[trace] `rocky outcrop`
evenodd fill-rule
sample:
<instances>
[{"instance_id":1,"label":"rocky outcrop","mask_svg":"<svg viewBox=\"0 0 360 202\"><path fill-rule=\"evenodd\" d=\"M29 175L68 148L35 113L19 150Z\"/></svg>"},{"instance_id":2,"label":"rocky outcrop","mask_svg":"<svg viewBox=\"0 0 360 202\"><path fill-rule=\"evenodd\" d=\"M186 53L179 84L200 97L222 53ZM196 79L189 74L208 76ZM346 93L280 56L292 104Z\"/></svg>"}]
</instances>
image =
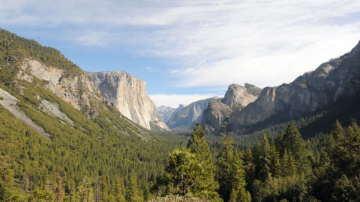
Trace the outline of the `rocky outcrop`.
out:
<instances>
[{"instance_id":1,"label":"rocky outcrop","mask_svg":"<svg viewBox=\"0 0 360 202\"><path fill-rule=\"evenodd\" d=\"M155 104L146 93L146 83L142 80L133 76L128 73L121 71L115 71L113 72L101 72L95 73L87 72L88 77L95 82L96 86L100 89L100 93L115 106L117 107L122 114L131 120L147 129L151 129L150 122L163 129L164 130L170 130L165 123L158 113L157 109Z\"/></svg>"},{"instance_id":2,"label":"rocky outcrop","mask_svg":"<svg viewBox=\"0 0 360 202\"><path fill-rule=\"evenodd\" d=\"M213 97L204 100L200 100L192 103L181 110L173 114L169 121L168 120L167 124L171 129L180 130L189 130L193 128L195 126L196 122L201 122L203 116L203 112L207 107L210 101L213 100L221 100L222 98L217 97Z\"/></svg>"},{"instance_id":3,"label":"rocky outcrop","mask_svg":"<svg viewBox=\"0 0 360 202\"><path fill-rule=\"evenodd\" d=\"M201 127L208 133L212 133L215 131L219 131L226 118L228 118L233 111L229 106L217 100L211 100L208 106L204 111L203 113L203 117L201 123Z\"/></svg>"},{"instance_id":4,"label":"rocky outcrop","mask_svg":"<svg viewBox=\"0 0 360 202\"><path fill-rule=\"evenodd\" d=\"M177 112L184 108L186 106L182 104L180 104L178 108L174 108L166 106L161 106L157 108L158 110L159 115L162 117L165 122L169 121L172 115Z\"/></svg>"},{"instance_id":5,"label":"rocky outcrop","mask_svg":"<svg viewBox=\"0 0 360 202\"><path fill-rule=\"evenodd\" d=\"M25 58L20 64L20 69L17 75L17 78L30 82L34 82L34 77L41 80L45 81L45 87L70 104L75 108L79 110L84 108L84 106L90 106L91 100L96 100L104 102L108 102L102 97L96 96L101 94L97 86L90 80L88 78L84 72L78 74L73 76L68 76L64 70L54 67L46 65L33 58ZM96 116L96 113L91 115ZM89 116L90 112L87 113Z\"/></svg>"},{"instance_id":6,"label":"rocky outcrop","mask_svg":"<svg viewBox=\"0 0 360 202\"><path fill-rule=\"evenodd\" d=\"M1 96L0 103L1 105L8 110L18 119L22 121L37 132L43 137L48 140L51 140L49 134L45 132L45 130L37 124L30 118L26 116L26 115L17 105L18 99L6 91L0 88L0 98Z\"/></svg>"},{"instance_id":7,"label":"rocky outcrop","mask_svg":"<svg viewBox=\"0 0 360 202\"><path fill-rule=\"evenodd\" d=\"M248 105L249 103L254 102L257 98L259 94L258 91L262 92L261 91L261 89L256 87L256 86L250 84L246 84L245 87L235 84L233 84L229 86L224 98L222 101L225 104L231 107L238 106L244 107Z\"/></svg>"},{"instance_id":8,"label":"rocky outcrop","mask_svg":"<svg viewBox=\"0 0 360 202\"><path fill-rule=\"evenodd\" d=\"M229 116L235 111L239 111L250 103L254 102L262 91L263 90L251 84L245 83L245 87L235 84L229 86L224 98L222 102L218 101L217 102L213 101L209 104L207 108L203 114L203 118L200 125L204 128L207 133L218 133L221 128L221 125L223 125L224 120L228 121Z\"/></svg>"},{"instance_id":9,"label":"rocky outcrop","mask_svg":"<svg viewBox=\"0 0 360 202\"><path fill-rule=\"evenodd\" d=\"M277 87L269 87L265 88L257 100L240 111L234 112L230 117L230 127L232 131L238 131L242 126L246 126L264 121L281 113L289 119L293 119L327 106L342 97L350 96L359 91L360 87L360 42L351 52L338 58L322 64L314 71L306 73L299 77L289 84L283 84Z\"/></svg>"}]
</instances>

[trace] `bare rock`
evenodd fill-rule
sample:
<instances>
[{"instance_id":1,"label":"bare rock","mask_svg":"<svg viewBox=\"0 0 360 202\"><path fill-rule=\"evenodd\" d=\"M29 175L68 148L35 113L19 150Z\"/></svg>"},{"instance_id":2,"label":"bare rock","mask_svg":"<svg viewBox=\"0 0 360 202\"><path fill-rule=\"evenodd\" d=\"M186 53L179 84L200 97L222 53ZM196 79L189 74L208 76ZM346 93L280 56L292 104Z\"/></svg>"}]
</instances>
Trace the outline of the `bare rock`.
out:
<instances>
[{"instance_id":1,"label":"bare rock","mask_svg":"<svg viewBox=\"0 0 360 202\"><path fill-rule=\"evenodd\" d=\"M322 64L314 71L306 73L299 77L289 84L283 84L277 87L269 87L265 88L257 100L250 104L240 111L234 112L230 117L230 125L233 132L238 131L241 127L250 125L267 120L281 113L289 119L293 119L314 111L320 108L325 107L342 97L350 96L360 91L360 43L359 43L351 52Z\"/></svg>"},{"instance_id":2,"label":"bare rock","mask_svg":"<svg viewBox=\"0 0 360 202\"><path fill-rule=\"evenodd\" d=\"M145 81L135 77L128 73L121 71L115 71L111 72L100 72L96 73L86 72L87 76L92 80L100 90L100 93L115 106L116 106L123 115L131 120L147 129L151 130L150 122L151 122L164 130L170 130L165 123L158 113L157 109L155 104L146 93L146 85Z\"/></svg>"},{"instance_id":3,"label":"bare rock","mask_svg":"<svg viewBox=\"0 0 360 202\"><path fill-rule=\"evenodd\" d=\"M34 77L49 82L44 86L51 91L78 110L82 109L85 106L90 106L91 100L97 100L105 102L105 98L96 96L101 93L100 92L97 86L90 80L88 78L85 73L81 73L76 76L66 76L64 70L54 67L46 65L35 59L31 58L25 58L20 65L20 70L17 75L17 78L25 80L31 82L33 82Z\"/></svg>"},{"instance_id":4,"label":"bare rock","mask_svg":"<svg viewBox=\"0 0 360 202\"><path fill-rule=\"evenodd\" d=\"M248 105L249 103L253 102L257 99L258 95L256 95L257 93L254 89L258 88L261 92L261 89L253 85L247 84L246 87L241 86L236 84L233 84L229 86L224 98L222 101L225 104L231 107L238 106L244 107Z\"/></svg>"},{"instance_id":5,"label":"bare rock","mask_svg":"<svg viewBox=\"0 0 360 202\"><path fill-rule=\"evenodd\" d=\"M230 115L233 111L229 106L217 100L211 100L209 103L208 107L204 110L203 117L201 123L201 127L208 133L212 133L215 131L219 131L226 118L230 116Z\"/></svg>"}]
</instances>

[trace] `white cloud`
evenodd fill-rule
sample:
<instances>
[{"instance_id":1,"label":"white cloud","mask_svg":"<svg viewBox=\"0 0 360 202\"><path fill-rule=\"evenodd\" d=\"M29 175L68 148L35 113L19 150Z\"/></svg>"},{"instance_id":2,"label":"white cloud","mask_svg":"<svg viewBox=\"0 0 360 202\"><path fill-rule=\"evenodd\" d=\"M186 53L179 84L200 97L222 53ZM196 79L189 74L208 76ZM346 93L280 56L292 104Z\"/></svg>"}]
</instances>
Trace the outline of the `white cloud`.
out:
<instances>
[{"instance_id":1,"label":"white cloud","mask_svg":"<svg viewBox=\"0 0 360 202\"><path fill-rule=\"evenodd\" d=\"M150 67L146 67L143 69L145 69L152 73L156 71L158 71L158 69Z\"/></svg>"},{"instance_id":2,"label":"white cloud","mask_svg":"<svg viewBox=\"0 0 360 202\"><path fill-rule=\"evenodd\" d=\"M165 106L169 106L175 108L176 108L181 104L189 105L190 104L193 102L200 100L205 99L216 96L221 97L223 97L223 95L205 94L194 94L180 95L174 94L170 95L162 94L156 94L152 95L149 95L149 96L155 103L157 107L164 105Z\"/></svg>"},{"instance_id":3,"label":"white cloud","mask_svg":"<svg viewBox=\"0 0 360 202\"><path fill-rule=\"evenodd\" d=\"M179 70L177 69L173 69L175 70L170 70L170 73L174 74L179 72Z\"/></svg>"},{"instance_id":4,"label":"white cloud","mask_svg":"<svg viewBox=\"0 0 360 202\"><path fill-rule=\"evenodd\" d=\"M360 38L360 0L276 0L272 1L250 0L211 0L207 1L199 0L176 0L172 1L158 0L121 1L99 0L83 0L79 1L65 0L60 2L41 0L36 1L14 0L10 1L0 0L0 25L10 25L59 28L71 27L61 33L66 39L90 46L113 47L125 45L129 50L142 55L170 59L174 63L182 67L168 71L170 75L179 80L177 85L183 87L206 86L220 86L248 82L262 87L270 85L278 85L284 82L289 82L302 73L314 69L323 62L348 52L357 42Z\"/></svg>"}]
</instances>

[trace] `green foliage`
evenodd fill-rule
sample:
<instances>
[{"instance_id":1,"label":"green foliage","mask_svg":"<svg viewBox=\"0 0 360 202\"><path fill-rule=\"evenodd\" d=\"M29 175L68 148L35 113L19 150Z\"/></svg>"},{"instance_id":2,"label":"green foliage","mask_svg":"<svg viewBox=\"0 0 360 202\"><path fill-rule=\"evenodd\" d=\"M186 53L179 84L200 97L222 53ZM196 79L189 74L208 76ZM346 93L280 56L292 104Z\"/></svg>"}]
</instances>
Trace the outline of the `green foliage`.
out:
<instances>
[{"instance_id":1,"label":"green foliage","mask_svg":"<svg viewBox=\"0 0 360 202\"><path fill-rule=\"evenodd\" d=\"M172 194L185 196L187 193L191 193L194 188L200 183L201 185L202 176L205 172L204 168L200 164L195 154L190 152L189 150L185 148L181 150L174 150L172 154L170 154L169 159L169 164L166 168L167 173L168 173L167 177L168 185L169 192Z\"/></svg>"},{"instance_id":2,"label":"green foliage","mask_svg":"<svg viewBox=\"0 0 360 202\"><path fill-rule=\"evenodd\" d=\"M218 160L217 165L218 166L217 173L217 180L220 186L218 191L221 197L225 201L248 201L248 194L245 188L246 184L245 179L245 171L242 153L235 150L233 150L233 142L232 138L231 138L226 135L226 122L224 126L225 132L220 134L225 138L220 144L219 149L219 154L217 157Z\"/></svg>"},{"instance_id":3,"label":"green foliage","mask_svg":"<svg viewBox=\"0 0 360 202\"><path fill-rule=\"evenodd\" d=\"M200 177L199 182L192 190L192 194L196 197L211 199L216 200L219 196L215 190L219 188L218 183L214 180L215 170L215 166L213 165L211 152L205 138L205 133L200 126L200 122L197 122L191 135L193 140L189 140L187 147L190 151L192 153L196 155L196 158L201 165L204 171Z\"/></svg>"},{"instance_id":4,"label":"green foliage","mask_svg":"<svg viewBox=\"0 0 360 202\"><path fill-rule=\"evenodd\" d=\"M112 201L119 202L125 202L125 188L123 182L117 179L116 179L114 187L112 194L112 198L115 199Z\"/></svg>"},{"instance_id":5,"label":"green foliage","mask_svg":"<svg viewBox=\"0 0 360 202\"><path fill-rule=\"evenodd\" d=\"M353 117L360 118L358 101L360 94L356 94L352 97L338 99L338 101L325 109L321 109L291 122L285 112L272 117L268 120L242 129L231 139L226 132L219 136L206 136L197 122L191 135L185 132L160 133L156 135L122 117L116 108L94 100L79 111L43 87L47 82L36 79L31 83L15 79L19 63L25 58L32 57L44 63L64 70L67 76L74 76L82 73L81 69L68 60L57 50L42 46L34 41L22 38L4 30L0 30L0 88L7 91L19 100L17 104L22 111L50 135L51 141L46 140L0 105L0 201L141 201L145 200L160 201L168 200L177 201L270 201L360 201L360 129ZM74 125L50 115L39 107L42 98L56 106L73 121ZM148 191L149 187L155 184L157 178L158 193ZM161 198L152 199L152 194L161 195L174 194ZM148 135L149 141L141 141L140 134ZM328 122L335 122L330 135L323 134L331 132ZM306 79L299 81L304 87L308 86ZM340 123L352 124L348 127L343 128ZM183 148L188 140L187 149ZM79 93L85 93L83 88ZM216 156L217 162L213 163Z\"/></svg>"},{"instance_id":6,"label":"green foliage","mask_svg":"<svg viewBox=\"0 0 360 202\"><path fill-rule=\"evenodd\" d=\"M188 194L184 196L178 195L169 195L164 197L160 197L150 200L149 202L182 202L206 202L210 200L202 199L191 196L191 194Z\"/></svg>"},{"instance_id":7,"label":"green foliage","mask_svg":"<svg viewBox=\"0 0 360 202\"><path fill-rule=\"evenodd\" d=\"M270 145L266 136L266 134L264 134L259 151L258 162L259 171L258 172L259 179L262 181L266 181L271 175L270 171L271 163L271 154Z\"/></svg>"},{"instance_id":8,"label":"green foliage","mask_svg":"<svg viewBox=\"0 0 360 202\"><path fill-rule=\"evenodd\" d=\"M10 192L6 186L5 185L3 181L4 180L0 180L0 201L2 202L9 201L10 197Z\"/></svg>"},{"instance_id":9,"label":"green foliage","mask_svg":"<svg viewBox=\"0 0 360 202\"><path fill-rule=\"evenodd\" d=\"M137 185L137 182L136 177L133 173L132 175L130 175L129 183L126 192L126 201L133 202L139 202L143 201L143 198L139 192Z\"/></svg>"},{"instance_id":10,"label":"green foliage","mask_svg":"<svg viewBox=\"0 0 360 202\"><path fill-rule=\"evenodd\" d=\"M62 69L66 71L66 76L73 76L78 74L82 72L80 68L64 57L61 52L53 48L41 46L40 44L33 40L26 39L18 36L5 30L0 29L0 66L10 62L17 62L26 57L31 57L36 59L48 65ZM15 80L13 79L4 79L4 77L0 80Z\"/></svg>"}]
</instances>

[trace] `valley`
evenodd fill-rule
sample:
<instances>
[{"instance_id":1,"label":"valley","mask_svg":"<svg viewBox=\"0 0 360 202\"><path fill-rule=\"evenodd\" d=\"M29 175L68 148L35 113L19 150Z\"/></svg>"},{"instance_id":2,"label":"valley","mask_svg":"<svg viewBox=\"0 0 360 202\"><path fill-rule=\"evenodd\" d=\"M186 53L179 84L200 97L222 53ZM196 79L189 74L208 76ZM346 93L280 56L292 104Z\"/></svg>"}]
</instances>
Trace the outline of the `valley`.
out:
<instances>
[{"instance_id":1,"label":"valley","mask_svg":"<svg viewBox=\"0 0 360 202\"><path fill-rule=\"evenodd\" d=\"M166 106L156 106L147 93L145 81L123 71L86 72L69 60L59 51L1 29L0 36L0 201L159 201L163 200L182 201L359 201L360 178L360 130L358 125L360 118L360 42L350 52L322 64L317 69L297 77L293 82L263 89L248 83L243 86L236 84L229 85L224 97L211 97L174 108Z\"/></svg>"}]
</instances>

